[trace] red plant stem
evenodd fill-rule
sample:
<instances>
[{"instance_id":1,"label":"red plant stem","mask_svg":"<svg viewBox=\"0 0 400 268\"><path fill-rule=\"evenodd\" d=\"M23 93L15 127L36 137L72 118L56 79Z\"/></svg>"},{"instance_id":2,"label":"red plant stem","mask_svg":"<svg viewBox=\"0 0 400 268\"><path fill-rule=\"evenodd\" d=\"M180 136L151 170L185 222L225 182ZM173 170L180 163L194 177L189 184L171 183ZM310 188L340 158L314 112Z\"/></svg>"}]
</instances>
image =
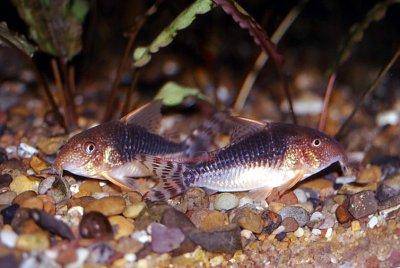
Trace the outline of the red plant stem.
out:
<instances>
[{"instance_id":1,"label":"red plant stem","mask_svg":"<svg viewBox=\"0 0 400 268\"><path fill-rule=\"evenodd\" d=\"M325 93L324 101L323 105L323 109L321 113L319 122L318 127L318 128L320 131L324 131L326 127L326 123L329 116L329 104L333 90L336 78L336 73L332 73L329 77L327 87Z\"/></svg>"},{"instance_id":2,"label":"red plant stem","mask_svg":"<svg viewBox=\"0 0 400 268\"><path fill-rule=\"evenodd\" d=\"M139 69L135 68L133 72L133 79L130 86L127 91L125 101L122 109L121 116L122 117L126 115L129 111L131 107L131 102L132 94L134 91L136 87L138 81L139 73Z\"/></svg>"}]
</instances>

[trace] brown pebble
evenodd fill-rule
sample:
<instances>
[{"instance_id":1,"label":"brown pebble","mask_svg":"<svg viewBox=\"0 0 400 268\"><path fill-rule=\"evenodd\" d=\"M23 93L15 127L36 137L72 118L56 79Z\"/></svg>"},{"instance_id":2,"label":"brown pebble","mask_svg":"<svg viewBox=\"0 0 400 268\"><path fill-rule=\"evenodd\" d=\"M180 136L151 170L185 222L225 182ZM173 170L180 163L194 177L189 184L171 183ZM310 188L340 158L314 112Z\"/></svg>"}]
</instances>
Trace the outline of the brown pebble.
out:
<instances>
[{"instance_id":1,"label":"brown pebble","mask_svg":"<svg viewBox=\"0 0 400 268\"><path fill-rule=\"evenodd\" d=\"M38 195L37 197L43 201L43 211L52 215L54 215L56 211L55 203L53 198L51 196L45 195Z\"/></svg>"},{"instance_id":2,"label":"brown pebble","mask_svg":"<svg viewBox=\"0 0 400 268\"><path fill-rule=\"evenodd\" d=\"M205 209L202 209L194 211L190 218L191 221L199 228L204 231L212 231L221 228L225 226L229 223L227 214L223 212L215 211Z\"/></svg>"},{"instance_id":3,"label":"brown pebble","mask_svg":"<svg viewBox=\"0 0 400 268\"><path fill-rule=\"evenodd\" d=\"M278 228L282 221L281 216L278 214L270 210L269 210L262 212L262 218L265 222L265 226L263 230L265 232L268 234L270 234L277 228Z\"/></svg>"},{"instance_id":4,"label":"brown pebble","mask_svg":"<svg viewBox=\"0 0 400 268\"><path fill-rule=\"evenodd\" d=\"M37 193L34 191L33 191L29 190L31 191L26 191L19 194L15 197L12 203L15 204L21 205L25 200L30 198L33 197L37 196Z\"/></svg>"},{"instance_id":5,"label":"brown pebble","mask_svg":"<svg viewBox=\"0 0 400 268\"><path fill-rule=\"evenodd\" d=\"M293 232L297 230L299 226L299 225L296 220L290 217L286 217L282 222L282 224L285 228L285 232Z\"/></svg>"},{"instance_id":6,"label":"brown pebble","mask_svg":"<svg viewBox=\"0 0 400 268\"><path fill-rule=\"evenodd\" d=\"M6 187L10 187L9 186L12 181L12 176L9 174L1 174L0 177L0 188Z\"/></svg>"},{"instance_id":7,"label":"brown pebble","mask_svg":"<svg viewBox=\"0 0 400 268\"><path fill-rule=\"evenodd\" d=\"M44 205L42 200L36 196L29 198L24 200L20 205L20 206L25 208L34 209L43 210L43 207Z\"/></svg>"},{"instance_id":8,"label":"brown pebble","mask_svg":"<svg viewBox=\"0 0 400 268\"><path fill-rule=\"evenodd\" d=\"M370 191L363 191L352 195L349 199L349 205L348 210L352 216L356 219L359 219L375 213L377 211L378 207L377 200L376 200L374 192Z\"/></svg>"},{"instance_id":9,"label":"brown pebble","mask_svg":"<svg viewBox=\"0 0 400 268\"><path fill-rule=\"evenodd\" d=\"M129 192L128 193L127 191L126 196L131 204L134 204L142 201L142 196L139 192L133 191Z\"/></svg>"},{"instance_id":10,"label":"brown pebble","mask_svg":"<svg viewBox=\"0 0 400 268\"><path fill-rule=\"evenodd\" d=\"M90 196L82 196L84 197L77 198L73 198L69 199L67 203L67 207L70 208L75 206L79 206L84 207L89 203L95 200L95 198Z\"/></svg>"},{"instance_id":11,"label":"brown pebble","mask_svg":"<svg viewBox=\"0 0 400 268\"><path fill-rule=\"evenodd\" d=\"M241 228L249 230L254 233L260 234L262 231L264 223L262 218L261 215L249 208L246 207L242 209L239 209L235 212L237 213L232 221L233 222L237 222Z\"/></svg>"},{"instance_id":12,"label":"brown pebble","mask_svg":"<svg viewBox=\"0 0 400 268\"><path fill-rule=\"evenodd\" d=\"M203 189L199 188L191 188L185 193L184 197L184 201L188 202L187 203L187 209L190 210L198 209L203 208L207 208L209 204L209 200L208 197Z\"/></svg>"},{"instance_id":13,"label":"brown pebble","mask_svg":"<svg viewBox=\"0 0 400 268\"><path fill-rule=\"evenodd\" d=\"M352 216L345 207L344 205L340 205L336 210L335 215L336 213L336 217L339 223L343 224L348 222L352 219L354 218Z\"/></svg>"},{"instance_id":14,"label":"brown pebble","mask_svg":"<svg viewBox=\"0 0 400 268\"><path fill-rule=\"evenodd\" d=\"M93 200L93 201L88 203L85 207L85 212L96 211L100 212L106 216L109 216L121 214L124 210L126 206L125 200L120 196L111 196L109 197L104 197L100 199Z\"/></svg>"},{"instance_id":15,"label":"brown pebble","mask_svg":"<svg viewBox=\"0 0 400 268\"><path fill-rule=\"evenodd\" d=\"M79 225L79 230L81 237L86 238L98 238L107 236L112 235L112 228L110 223L107 217L100 213L100 212L93 211L87 213L83 215L82 219Z\"/></svg>"},{"instance_id":16,"label":"brown pebble","mask_svg":"<svg viewBox=\"0 0 400 268\"><path fill-rule=\"evenodd\" d=\"M293 205L298 203L298 200L296 196L293 191L289 191L285 193L278 199L279 204L280 203L282 203L288 205Z\"/></svg>"}]
</instances>

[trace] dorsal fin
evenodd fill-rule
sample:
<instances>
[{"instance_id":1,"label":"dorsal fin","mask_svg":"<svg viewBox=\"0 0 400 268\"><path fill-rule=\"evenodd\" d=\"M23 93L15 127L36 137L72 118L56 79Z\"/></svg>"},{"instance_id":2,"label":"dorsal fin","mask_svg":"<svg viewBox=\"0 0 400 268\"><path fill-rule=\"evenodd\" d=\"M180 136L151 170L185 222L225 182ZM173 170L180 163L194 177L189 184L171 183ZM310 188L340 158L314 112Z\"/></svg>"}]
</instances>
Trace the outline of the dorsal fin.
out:
<instances>
[{"instance_id":1,"label":"dorsal fin","mask_svg":"<svg viewBox=\"0 0 400 268\"><path fill-rule=\"evenodd\" d=\"M160 125L161 117L161 112L162 100L154 100L133 111L132 111L120 119L120 121L126 124L132 124L140 126L146 129L151 132L157 132Z\"/></svg>"},{"instance_id":2,"label":"dorsal fin","mask_svg":"<svg viewBox=\"0 0 400 268\"><path fill-rule=\"evenodd\" d=\"M240 117L231 117L231 119L233 126L232 126L230 142L234 143L238 142L244 138L265 128L266 124L259 121Z\"/></svg>"}]
</instances>

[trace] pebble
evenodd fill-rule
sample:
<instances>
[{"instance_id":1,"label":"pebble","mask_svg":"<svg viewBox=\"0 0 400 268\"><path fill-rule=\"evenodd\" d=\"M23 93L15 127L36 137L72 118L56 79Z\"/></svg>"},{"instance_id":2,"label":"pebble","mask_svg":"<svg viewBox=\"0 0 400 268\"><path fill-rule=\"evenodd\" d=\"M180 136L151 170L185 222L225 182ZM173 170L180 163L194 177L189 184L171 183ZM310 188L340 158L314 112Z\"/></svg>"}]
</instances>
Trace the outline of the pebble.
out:
<instances>
[{"instance_id":1,"label":"pebble","mask_svg":"<svg viewBox=\"0 0 400 268\"><path fill-rule=\"evenodd\" d=\"M333 182L329 180L321 178L317 178L317 179L305 181L306 182L301 183L300 188L306 188L311 189L314 191L318 192L318 193L321 198L326 197L334 193L333 184Z\"/></svg>"},{"instance_id":2,"label":"pebble","mask_svg":"<svg viewBox=\"0 0 400 268\"><path fill-rule=\"evenodd\" d=\"M6 150L5 149L0 147L0 164L7 160L8 159Z\"/></svg>"},{"instance_id":3,"label":"pebble","mask_svg":"<svg viewBox=\"0 0 400 268\"><path fill-rule=\"evenodd\" d=\"M83 215L82 219L79 225L79 232L82 238L95 238L106 237L110 235L112 235L112 227L107 217L100 213L100 212L93 211Z\"/></svg>"},{"instance_id":4,"label":"pebble","mask_svg":"<svg viewBox=\"0 0 400 268\"><path fill-rule=\"evenodd\" d=\"M123 212L123 216L134 219L141 215L144 210L146 206L147 205L143 202L139 202L134 204L133 204L126 207Z\"/></svg>"},{"instance_id":5,"label":"pebble","mask_svg":"<svg viewBox=\"0 0 400 268\"><path fill-rule=\"evenodd\" d=\"M298 238L302 237L304 234L304 229L300 227L298 228L297 229L294 233L294 235Z\"/></svg>"},{"instance_id":6,"label":"pebble","mask_svg":"<svg viewBox=\"0 0 400 268\"><path fill-rule=\"evenodd\" d=\"M265 223L265 227L263 228L263 232L266 232L267 234L271 234L273 231L279 227L282 221L282 219L280 215L270 210L267 210L263 212L261 216Z\"/></svg>"},{"instance_id":7,"label":"pebble","mask_svg":"<svg viewBox=\"0 0 400 268\"><path fill-rule=\"evenodd\" d=\"M7 205L11 204L13 200L17 195L15 192L11 191L7 191L7 192L0 193L0 205Z\"/></svg>"},{"instance_id":8,"label":"pebble","mask_svg":"<svg viewBox=\"0 0 400 268\"><path fill-rule=\"evenodd\" d=\"M295 194L297 199L299 203L303 203L307 202L307 196L304 190L303 190L299 188L298 188L293 191L294 195Z\"/></svg>"},{"instance_id":9,"label":"pebble","mask_svg":"<svg viewBox=\"0 0 400 268\"><path fill-rule=\"evenodd\" d=\"M283 219L282 224L285 228L285 232L292 232L296 231L299 227L299 225L296 220L290 217L287 217Z\"/></svg>"},{"instance_id":10,"label":"pebble","mask_svg":"<svg viewBox=\"0 0 400 268\"><path fill-rule=\"evenodd\" d=\"M4 173L6 174L1 174L0 177L0 188L6 187L10 187L9 186L12 181L12 176L10 174Z\"/></svg>"},{"instance_id":11,"label":"pebble","mask_svg":"<svg viewBox=\"0 0 400 268\"><path fill-rule=\"evenodd\" d=\"M373 229L376 225L377 227L378 221L378 217L374 216L372 216L368 222L367 226L369 227L367 228Z\"/></svg>"},{"instance_id":12,"label":"pebble","mask_svg":"<svg viewBox=\"0 0 400 268\"><path fill-rule=\"evenodd\" d=\"M203 208L208 208L209 204L209 199L206 193L203 189L199 188L190 188L185 192L183 200L187 203L187 209L190 210L198 209Z\"/></svg>"},{"instance_id":13,"label":"pebble","mask_svg":"<svg viewBox=\"0 0 400 268\"><path fill-rule=\"evenodd\" d=\"M240 225L239 226L245 229L252 231L254 233L258 234L262 232L263 227L264 223L262 218L260 214L247 207L245 207L235 211L236 214L232 222L236 222Z\"/></svg>"},{"instance_id":14,"label":"pebble","mask_svg":"<svg viewBox=\"0 0 400 268\"><path fill-rule=\"evenodd\" d=\"M239 204L238 206L241 207L246 205L250 205L254 203L252 198L249 197L249 196L245 196L241 198L240 197Z\"/></svg>"},{"instance_id":15,"label":"pebble","mask_svg":"<svg viewBox=\"0 0 400 268\"><path fill-rule=\"evenodd\" d=\"M114 231L114 238L117 240L122 237L131 235L132 234L135 228L132 222L132 221L129 220L119 215L115 215L117 216L112 216L108 217L108 219Z\"/></svg>"},{"instance_id":16,"label":"pebble","mask_svg":"<svg viewBox=\"0 0 400 268\"><path fill-rule=\"evenodd\" d=\"M287 191L289 192L285 192L282 196L281 195L277 201L280 203L287 205L294 205L298 203L299 202L296 195L295 195L293 191ZM270 195L271 199L273 195ZM268 198L267 200L269 200Z\"/></svg>"},{"instance_id":17,"label":"pebble","mask_svg":"<svg viewBox=\"0 0 400 268\"><path fill-rule=\"evenodd\" d=\"M378 186L376 194L377 198L380 202L383 202L391 198L400 194L400 174L393 176L385 180Z\"/></svg>"},{"instance_id":18,"label":"pebble","mask_svg":"<svg viewBox=\"0 0 400 268\"><path fill-rule=\"evenodd\" d=\"M197 210L193 212L190 218L194 225L199 228L203 231L212 231L221 228L225 226L229 223L228 216L227 214L223 212L203 209L199 210Z\"/></svg>"},{"instance_id":19,"label":"pebble","mask_svg":"<svg viewBox=\"0 0 400 268\"><path fill-rule=\"evenodd\" d=\"M361 226L359 221L357 220L355 220L351 222L351 228L353 232L355 232L361 230Z\"/></svg>"},{"instance_id":20,"label":"pebble","mask_svg":"<svg viewBox=\"0 0 400 268\"><path fill-rule=\"evenodd\" d=\"M333 227L335 223L335 218L332 214L326 213L324 214L325 218L321 225L318 226L318 228L322 230L326 230L332 228L334 228Z\"/></svg>"},{"instance_id":21,"label":"pebble","mask_svg":"<svg viewBox=\"0 0 400 268\"><path fill-rule=\"evenodd\" d=\"M37 196L37 193L33 191L25 191L16 196L12 203L15 204L21 205L26 200Z\"/></svg>"},{"instance_id":22,"label":"pebble","mask_svg":"<svg viewBox=\"0 0 400 268\"><path fill-rule=\"evenodd\" d=\"M214 209L221 211L222 210L230 210L237 207L239 204L239 199L234 194L230 193L222 193L217 195L214 201Z\"/></svg>"},{"instance_id":23,"label":"pebble","mask_svg":"<svg viewBox=\"0 0 400 268\"><path fill-rule=\"evenodd\" d=\"M349 212L345 207L344 205L341 205L337 207L335 214L337 219L339 223L343 224L348 222L353 218L351 214Z\"/></svg>"},{"instance_id":24,"label":"pebble","mask_svg":"<svg viewBox=\"0 0 400 268\"><path fill-rule=\"evenodd\" d=\"M9 206L8 206L1 210L1 214L3 219L3 223L6 224L11 224L11 222L13 219L16 213L20 206L17 204L13 204Z\"/></svg>"},{"instance_id":25,"label":"pebble","mask_svg":"<svg viewBox=\"0 0 400 268\"><path fill-rule=\"evenodd\" d=\"M15 193L19 194L23 192L31 190L37 192L38 188L39 182L37 179L23 175L19 175L14 178L10 185L10 190L15 192Z\"/></svg>"},{"instance_id":26,"label":"pebble","mask_svg":"<svg viewBox=\"0 0 400 268\"><path fill-rule=\"evenodd\" d=\"M97 264L109 264L114 257L115 257L115 253L116 253L112 246L107 243L103 242L93 244L88 247L90 253L89 253L88 257L87 262L95 264L98 266L101 266Z\"/></svg>"},{"instance_id":27,"label":"pebble","mask_svg":"<svg viewBox=\"0 0 400 268\"><path fill-rule=\"evenodd\" d=\"M151 246L153 251L160 254L169 252L173 250L178 248L185 239L185 236L179 228L169 228L164 225L157 223L153 223L150 225L151 231Z\"/></svg>"},{"instance_id":28,"label":"pebble","mask_svg":"<svg viewBox=\"0 0 400 268\"><path fill-rule=\"evenodd\" d=\"M319 229L313 228L311 232L313 235L318 236L322 234L322 231Z\"/></svg>"},{"instance_id":29,"label":"pebble","mask_svg":"<svg viewBox=\"0 0 400 268\"><path fill-rule=\"evenodd\" d=\"M217 231L209 232L197 231L190 233L189 237L192 241L206 250L213 252L226 253L233 253L237 251L242 249L241 238L241 229L236 225L233 224L226 226L222 229Z\"/></svg>"},{"instance_id":30,"label":"pebble","mask_svg":"<svg viewBox=\"0 0 400 268\"><path fill-rule=\"evenodd\" d=\"M39 138L36 144L39 150L48 155L51 155L56 154L60 147L62 146L66 139L66 137L62 136L57 136L53 137L49 137L51 138L43 137L39 137Z\"/></svg>"},{"instance_id":31,"label":"pebble","mask_svg":"<svg viewBox=\"0 0 400 268\"><path fill-rule=\"evenodd\" d=\"M290 217L296 220L300 227L301 227L305 226L308 222L309 220L309 216L308 212L304 209L300 207L296 206L288 206L283 208L279 211L279 215L282 217L282 221L283 220L288 217Z\"/></svg>"},{"instance_id":32,"label":"pebble","mask_svg":"<svg viewBox=\"0 0 400 268\"><path fill-rule=\"evenodd\" d=\"M20 204L21 206L22 207L32 209L36 209L43 210L43 205L44 207L43 201L39 198L35 196L30 198L29 198L25 200Z\"/></svg>"},{"instance_id":33,"label":"pebble","mask_svg":"<svg viewBox=\"0 0 400 268\"><path fill-rule=\"evenodd\" d=\"M382 172L380 167L375 165L368 165L368 166L360 171L357 175L357 183L365 184L378 182L380 181L382 176Z\"/></svg>"},{"instance_id":34,"label":"pebble","mask_svg":"<svg viewBox=\"0 0 400 268\"><path fill-rule=\"evenodd\" d=\"M56 211L55 203L53 198L51 196L45 195L40 195L36 197L40 199L41 199L43 203L43 211L50 214L54 215Z\"/></svg>"},{"instance_id":35,"label":"pebble","mask_svg":"<svg viewBox=\"0 0 400 268\"><path fill-rule=\"evenodd\" d=\"M0 240L2 244L10 248L14 248L16 246L17 238L18 240L18 235L14 232L10 226L5 226L0 232Z\"/></svg>"},{"instance_id":36,"label":"pebble","mask_svg":"<svg viewBox=\"0 0 400 268\"><path fill-rule=\"evenodd\" d=\"M325 238L329 241L332 239L333 235L333 228L328 228L327 230L326 228Z\"/></svg>"},{"instance_id":37,"label":"pebble","mask_svg":"<svg viewBox=\"0 0 400 268\"><path fill-rule=\"evenodd\" d=\"M62 221L57 219L53 216L45 212L37 210L38 209L31 209L29 213L31 217L35 222L38 225L43 229L48 231L61 237L67 239L71 241L75 238L73 233L72 232L72 231L68 225Z\"/></svg>"},{"instance_id":38,"label":"pebble","mask_svg":"<svg viewBox=\"0 0 400 268\"><path fill-rule=\"evenodd\" d=\"M108 197L102 197L104 198L94 200L85 205L85 212L96 211L100 212L106 216L109 216L121 214L124 210L126 206L125 201L122 197L118 196L112 196Z\"/></svg>"},{"instance_id":39,"label":"pebble","mask_svg":"<svg viewBox=\"0 0 400 268\"><path fill-rule=\"evenodd\" d=\"M38 150L34 147L25 143L20 143L17 149L18 155L19 157L26 158L31 158L34 154L38 153Z\"/></svg>"},{"instance_id":40,"label":"pebble","mask_svg":"<svg viewBox=\"0 0 400 268\"><path fill-rule=\"evenodd\" d=\"M78 198L84 196L90 196L94 194L95 193L102 192L102 189L99 184L99 181L91 180L85 180L79 187L79 192L74 195L74 197Z\"/></svg>"},{"instance_id":41,"label":"pebble","mask_svg":"<svg viewBox=\"0 0 400 268\"><path fill-rule=\"evenodd\" d=\"M279 212L284 206L284 204L276 202L270 202L268 208L270 210L276 213L280 213Z\"/></svg>"},{"instance_id":42,"label":"pebble","mask_svg":"<svg viewBox=\"0 0 400 268\"><path fill-rule=\"evenodd\" d=\"M377 200L376 201L374 192L370 191L362 191L364 192L360 192L353 195L349 198L349 205L348 210L352 216L356 219L359 219L374 213L377 211L378 207Z\"/></svg>"},{"instance_id":43,"label":"pebble","mask_svg":"<svg viewBox=\"0 0 400 268\"><path fill-rule=\"evenodd\" d=\"M21 250L30 251L41 251L46 249L50 247L50 242L48 236L43 232L36 232L38 233L28 234L23 234L19 236L17 241L16 244L16 248Z\"/></svg>"},{"instance_id":44,"label":"pebble","mask_svg":"<svg viewBox=\"0 0 400 268\"><path fill-rule=\"evenodd\" d=\"M48 167L47 163L38 157L37 156L33 156L31 159L29 164L36 174L38 174L42 171L48 168Z\"/></svg>"},{"instance_id":45,"label":"pebble","mask_svg":"<svg viewBox=\"0 0 400 268\"><path fill-rule=\"evenodd\" d=\"M53 184L56 180L56 177L52 176L45 178L44 180L40 181L38 188L38 193L41 194L46 194L46 192L52 188Z\"/></svg>"}]
</instances>

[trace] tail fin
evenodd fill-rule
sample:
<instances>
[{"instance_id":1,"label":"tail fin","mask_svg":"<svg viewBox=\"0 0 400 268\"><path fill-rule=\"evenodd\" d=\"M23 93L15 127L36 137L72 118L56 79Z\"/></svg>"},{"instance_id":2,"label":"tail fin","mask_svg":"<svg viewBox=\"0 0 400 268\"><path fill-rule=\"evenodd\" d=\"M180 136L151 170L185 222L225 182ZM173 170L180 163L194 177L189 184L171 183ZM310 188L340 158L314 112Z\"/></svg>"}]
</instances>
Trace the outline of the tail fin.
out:
<instances>
[{"instance_id":1,"label":"tail fin","mask_svg":"<svg viewBox=\"0 0 400 268\"><path fill-rule=\"evenodd\" d=\"M210 151L213 145L213 142L216 136L220 133L228 132L230 125L228 126L226 119L227 119L228 115L226 112L217 112L208 120L206 120L188 136L184 142L187 148L185 151L185 156L190 157L194 156L200 152Z\"/></svg>"},{"instance_id":2,"label":"tail fin","mask_svg":"<svg viewBox=\"0 0 400 268\"><path fill-rule=\"evenodd\" d=\"M159 184L152 188L144 197L146 201L150 201L154 202L159 201L165 201L180 194L184 192L187 188L183 180L183 173L187 168L185 163L177 162L172 161L168 159L156 156L142 156L142 161L147 167L153 171L160 180Z\"/></svg>"}]
</instances>

